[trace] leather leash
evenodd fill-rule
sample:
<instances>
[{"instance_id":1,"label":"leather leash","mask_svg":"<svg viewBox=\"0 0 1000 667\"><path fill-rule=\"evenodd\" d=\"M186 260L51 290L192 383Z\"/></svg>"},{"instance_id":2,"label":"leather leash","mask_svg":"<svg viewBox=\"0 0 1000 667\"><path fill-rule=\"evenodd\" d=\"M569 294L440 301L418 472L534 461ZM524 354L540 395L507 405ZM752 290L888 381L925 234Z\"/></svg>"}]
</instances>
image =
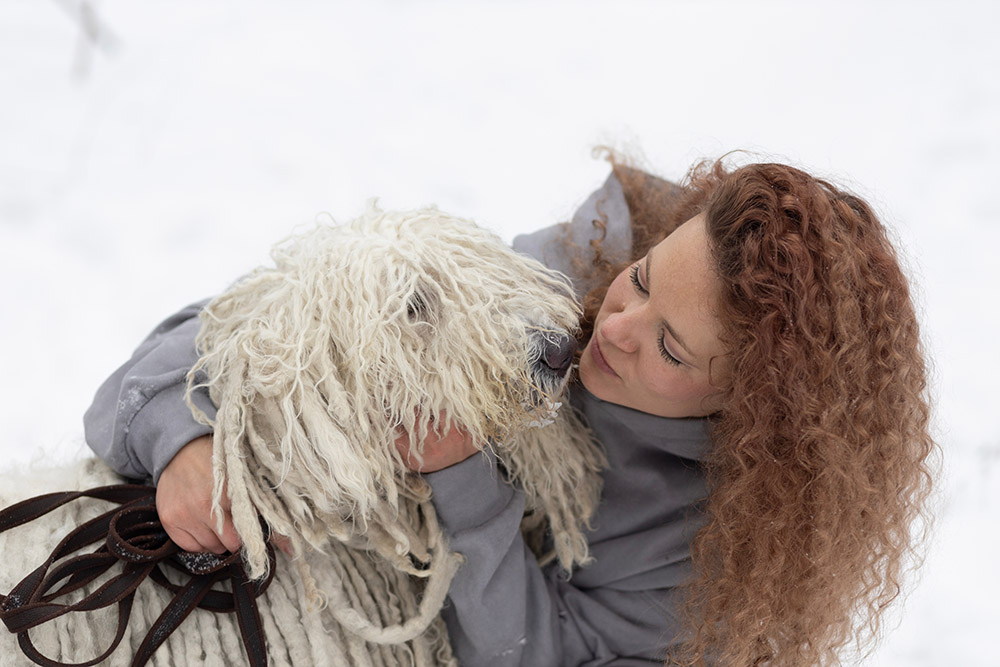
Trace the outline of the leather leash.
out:
<instances>
[{"instance_id":1,"label":"leather leash","mask_svg":"<svg viewBox=\"0 0 1000 667\"><path fill-rule=\"evenodd\" d=\"M141 667L196 607L219 613L235 612L249 663L254 667L264 667L267 663L265 640L256 600L270 584L275 568L275 553L269 542L267 546L271 564L269 576L261 581L248 580L239 553L222 556L186 553L170 540L160 522L155 507L155 486L120 484L73 492L58 492L37 496L0 510L0 532L25 524L77 499L87 497L110 501L118 506L76 528L63 539L44 563L24 578L6 595L0 595L0 619L18 638L19 647L28 659L45 667L89 667L107 659L123 639L137 588L147 578L175 594L150 628L133 659L131 667ZM41 654L29 638L29 630L69 612L94 610L118 604L118 626L114 640L104 653L83 663L60 663ZM57 599L92 584L117 563L124 564L120 571L73 605L56 603ZM191 577L182 586L169 581L162 567L167 566ZM212 588L215 584L229 579L232 593ZM94 543L103 543L93 552L73 554Z\"/></svg>"}]
</instances>

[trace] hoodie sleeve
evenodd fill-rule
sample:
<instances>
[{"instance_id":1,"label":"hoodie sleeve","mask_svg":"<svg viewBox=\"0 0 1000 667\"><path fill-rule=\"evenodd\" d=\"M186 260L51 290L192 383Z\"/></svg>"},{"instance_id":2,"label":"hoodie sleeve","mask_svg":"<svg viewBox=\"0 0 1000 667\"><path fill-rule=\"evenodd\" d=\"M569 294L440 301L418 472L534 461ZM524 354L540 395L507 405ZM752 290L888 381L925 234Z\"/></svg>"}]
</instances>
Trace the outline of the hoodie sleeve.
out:
<instances>
[{"instance_id":1,"label":"hoodie sleeve","mask_svg":"<svg viewBox=\"0 0 1000 667\"><path fill-rule=\"evenodd\" d=\"M160 323L140 345L129 360L119 368L101 385L84 417L85 437L90 448L111 467L126 477L158 479L160 474L176 453L191 440L211 432L210 427L196 422L184 399L187 374L199 358L194 342L201 325L198 316L207 300L188 306ZM196 405L210 417L214 417L216 411L205 389L195 391L194 400Z\"/></svg>"},{"instance_id":2,"label":"hoodie sleeve","mask_svg":"<svg viewBox=\"0 0 1000 667\"><path fill-rule=\"evenodd\" d=\"M433 501L451 548L466 558L452 582L446 606L442 612L456 657L463 667L543 667L617 665L646 666L662 664L669 606L663 599L669 592L640 590L617 590L613 587L581 588L556 565L541 568L521 537L520 522L524 508L524 494L504 480L492 455L485 453L426 476L433 490Z\"/></svg>"}]
</instances>

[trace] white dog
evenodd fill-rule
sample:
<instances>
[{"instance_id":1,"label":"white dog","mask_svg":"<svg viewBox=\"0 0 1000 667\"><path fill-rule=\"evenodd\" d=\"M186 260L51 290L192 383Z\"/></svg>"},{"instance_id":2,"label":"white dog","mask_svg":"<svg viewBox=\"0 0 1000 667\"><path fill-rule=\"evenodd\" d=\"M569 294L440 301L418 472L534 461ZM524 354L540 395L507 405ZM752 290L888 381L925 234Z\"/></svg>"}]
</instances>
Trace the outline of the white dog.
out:
<instances>
[{"instance_id":1,"label":"white dog","mask_svg":"<svg viewBox=\"0 0 1000 667\"><path fill-rule=\"evenodd\" d=\"M536 547L546 530L553 556L567 569L588 558L584 529L598 502L601 455L568 408L559 409L575 347L572 336L579 315L564 277L513 251L492 233L432 208L408 213L384 213L371 204L363 217L343 226L321 226L278 245L272 254L276 266L255 270L205 307L198 344L203 356L190 376L189 390L206 385L219 412L213 421L216 509L226 486L248 573L259 578L269 571L264 527L290 538L293 560L279 556L273 583L259 601L271 664L439 664L451 661L443 626L437 615L461 556L450 552L436 520L427 483L406 468L393 442L405 431L417 457L433 416L464 426L480 448L494 450L511 480L525 488L528 509L524 525ZM197 611L156 651L151 665L245 664L233 616ZM99 501L83 501L0 537L5 566L0 576L4 592L44 558L69 526L103 510ZM100 654L115 632L114 613L61 619L31 634L42 652L57 660L79 660ZM50 489L114 483L114 476L98 462L87 462L61 478L0 482L0 505ZM169 597L157 586L141 586L124 643L134 650ZM0 664L25 664L9 635L1 629ZM129 664L124 647L107 664Z\"/></svg>"}]
</instances>

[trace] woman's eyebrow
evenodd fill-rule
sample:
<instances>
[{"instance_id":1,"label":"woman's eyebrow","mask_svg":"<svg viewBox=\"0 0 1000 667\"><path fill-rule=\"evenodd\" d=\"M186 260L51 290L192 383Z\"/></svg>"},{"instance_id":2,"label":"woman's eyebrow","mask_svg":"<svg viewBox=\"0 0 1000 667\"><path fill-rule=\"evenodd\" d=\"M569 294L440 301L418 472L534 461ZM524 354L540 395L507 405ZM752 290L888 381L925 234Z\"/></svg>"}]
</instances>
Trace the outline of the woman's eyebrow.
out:
<instances>
[{"instance_id":1,"label":"woman's eyebrow","mask_svg":"<svg viewBox=\"0 0 1000 667\"><path fill-rule=\"evenodd\" d=\"M676 331L666 320L661 317L661 325L668 331L671 336L688 354L692 358L697 359L697 355L693 353ZM645 273L647 285L651 287L652 283L650 270L651 262L652 249L646 254Z\"/></svg>"}]
</instances>

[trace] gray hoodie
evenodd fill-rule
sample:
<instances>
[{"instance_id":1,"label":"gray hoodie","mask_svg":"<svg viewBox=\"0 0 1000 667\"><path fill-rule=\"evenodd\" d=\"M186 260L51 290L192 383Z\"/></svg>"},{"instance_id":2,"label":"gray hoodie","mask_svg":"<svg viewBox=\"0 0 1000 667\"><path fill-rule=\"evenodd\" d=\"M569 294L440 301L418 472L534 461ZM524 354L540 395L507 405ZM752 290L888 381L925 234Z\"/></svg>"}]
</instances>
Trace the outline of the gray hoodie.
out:
<instances>
[{"instance_id":1,"label":"gray hoodie","mask_svg":"<svg viewBox=\"0 0 1000 667\"><path fill-rule=\"evenodd\" d=\"M679 639L679 586L690 573L689 541L703 522L702 503L707 493L699 462L709 446L707 423L702 419L673 419L657 417L600 400L578 384L571 387L571 404L583 415L606 450L610 466L604 472L602 498L589 539L593 563L567 574L554 565L541 569L521 538L519 526L524 506L523 492L504 481L493 458L483 455L426 476L433 489L433 500L453 549L467 557L452 584L443 614L461 666L661 665L668 648ZM102 385L85 417L86 440L95 452L124 476L156 479L181 446L210 430L194 421L184 401L185 375L197 359L193 341L199 327L197 315L204 302L187 307L158 326L123 366ZM626 259L631 243L628 208L614 174L581 207L571 222L514 239L514 247L571 276L578 274L565 249L565 240L582 249L597 234L591 220L602 217L608 226L602 248L614 258ZM209 416L215 411L204 391L194 399ZM578 280L577 290L580 295L590 286Z\"/></svg>"}]
</instances>

